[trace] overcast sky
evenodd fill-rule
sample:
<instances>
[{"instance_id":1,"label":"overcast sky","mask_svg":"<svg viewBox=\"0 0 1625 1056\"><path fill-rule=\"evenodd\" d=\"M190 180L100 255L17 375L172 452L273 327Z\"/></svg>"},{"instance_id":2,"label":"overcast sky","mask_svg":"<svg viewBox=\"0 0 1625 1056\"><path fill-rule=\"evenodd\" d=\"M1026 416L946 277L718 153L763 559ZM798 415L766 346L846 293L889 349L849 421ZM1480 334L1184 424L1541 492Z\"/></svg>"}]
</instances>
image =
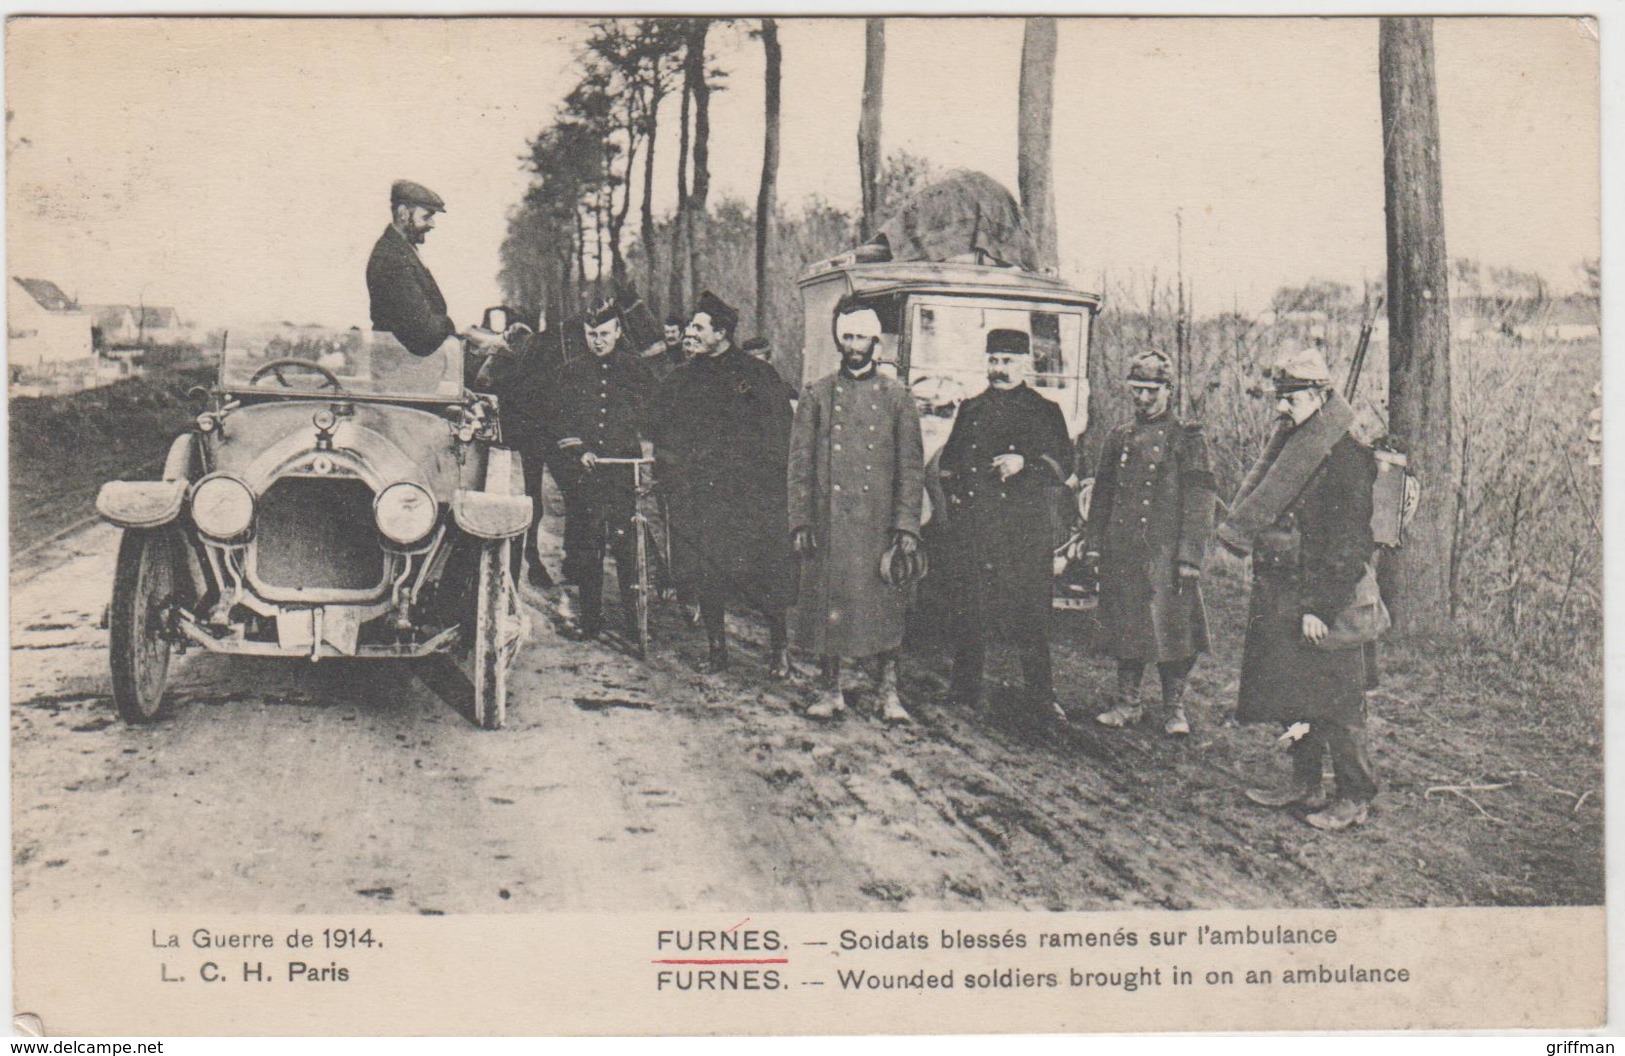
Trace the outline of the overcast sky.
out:
<instances>
[{"instance_id":1,"label":"overcast sky","mask_svg":"<svg viewBox=\"0 0 1625 1056\"><path fill-rule=\"evenodd\" d=\"M495 278L506 216L528 181L517 160L576 79L574 54L586 27L563 20L11 20L7 40L9 272L53 280L83 301L171 304L198 321L291 320L366 324L364 262L387 217L387 185L398 176L425 182L450 204L424 250L460 324L500 298ZM1383 273L1384 228L1375 19L1166 19L1063 19L1059 37L1054 158L1063 273L1082 286L1172 275L1176 256L1175 210L1183 210L1185 266L1202 310L1262 308L1277 286L1321 276L1356 283ZM1598 50L1587 26L1573 20L1496 18L1435 23L1448 253L1538 271L1566 288L1580 259L1598 256ZM1020 20L892 20L888 24L883 148L909 150L942 168L980 168L1014 189ZM813 194L847 207L858 201L855 135L862 81L863 31L860 20L786 20L781 201L792 205ZM713 31L715 61L731 74L713 105L713 197L754 198L762 156L761 47L737 24ZM656 207L669 208L676 142L662 135Z\"/></svg>"}]
</instances>

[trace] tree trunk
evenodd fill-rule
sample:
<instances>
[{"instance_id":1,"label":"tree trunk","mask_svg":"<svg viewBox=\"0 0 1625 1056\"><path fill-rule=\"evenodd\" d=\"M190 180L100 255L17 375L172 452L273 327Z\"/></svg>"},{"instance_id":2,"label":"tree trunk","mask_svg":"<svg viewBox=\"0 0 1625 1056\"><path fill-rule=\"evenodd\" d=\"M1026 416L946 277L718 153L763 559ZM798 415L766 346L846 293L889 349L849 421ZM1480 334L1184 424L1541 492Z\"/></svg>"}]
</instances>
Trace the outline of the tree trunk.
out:
<instances>
[{"instance_id":1,"label":"tree trunk","mask_svg":"<svg viewBox=\"0 0 1625 1056\"><path fill-rule=\"evenodd\" d=\"M1019 87L1018 132L1018 183L1023 211L1037 244L1039 267L1052 269L1058 268L1058 244L1051 150L1055 61L1057 46L1056 19L1047 17L1026 18Z\"/></svg>"},{"instance_id":2,"label":"tree trunk","mask_svg":"<svg viewBox=\"0 0 1625 1056\"><path fill-rule=\"evenodd\" d=\"M878 229L882 219L878 214L880 210L881 133L885 55L885 20L881 18L866 19L865 71L858 142L864 237L871 237Z\"/></svg>"},{"instance_id":3,"label":"tree trunk","mask_svg":"<svg viewBox=\"0 0 1625 1056\"><path fill-rule=\"evenodd\" d=\"M1380 31L1379 70L1384 149L1389 333L1390 431L1406 445L1412 470L1423 480L1424 498L1407 533L1406 547L1392 563L1392 582L1385 584L1400 628L1437 628L1447 621L1449 592L1449 541L1455 516L1447 256L1445 243L1431 19L1425 18L1383 18Z\"/></svg>"},{"instance_id":4,"label":"tree trunk","mask_svg":"<svg viewBox=\"0 0 1625 1056\"><path fill-rule=\"evenodd\" d=\"M658 111L664 95L658 85L652 89L645 130L647 145L644 161L643 183L640 207L640 235L645 257L645 281L647 285L645 292L652 300L659 290L656 284L656 243L653 212L653 189L655 154L658 128Z\"/></svg>"},{"instance_id":5,"label":"tree trunk","mask_svg":"<svg viewBox=\"0 0 1625 1056\"><path fill-rule=\"evenodd\" d=\"M686 218L689 197L688 168L690 149L690 119L692 92L686 75L681 92L680 121L679 164L677 178L677 205L672 227L668 283L670 300L674 303L667 309L685 315L690 311L693 299L692 278L683 264L688 259L685 246Z\"/></svg>"},{"instance_id":6,"label":"tree trunk","mask_svg":"<svg viewBox=\"0 0 1625 1056\"><path fill-rule=\"evenodd\" d=\"M706 75L706 42L710 19L698 18L691 21L690 35L685 57L687 64L686 74L691 81L694 107L693 176L690 203L684 214L686 253L684 263L685 281L691 296L699 288L703 255L702 226L705 220L709 187L709 102L710 88Z\"/></svg>"},{"instance_id":7,"label":"tree trunk","mask_svg":"<svg viewBox=\"0 0 1625 1056\"><path fill-rule=\"evenodd\" d=\"M780 91L782 51L778 38L776 19L764 18L760 27L766 62L764 78L765 90L765 128L762 172L756 209L755 318L757 335L764 335L768 332L769 282L768 273L772 232L776 207L776 183L780 151Z\"/></svg>"}]
</instances>

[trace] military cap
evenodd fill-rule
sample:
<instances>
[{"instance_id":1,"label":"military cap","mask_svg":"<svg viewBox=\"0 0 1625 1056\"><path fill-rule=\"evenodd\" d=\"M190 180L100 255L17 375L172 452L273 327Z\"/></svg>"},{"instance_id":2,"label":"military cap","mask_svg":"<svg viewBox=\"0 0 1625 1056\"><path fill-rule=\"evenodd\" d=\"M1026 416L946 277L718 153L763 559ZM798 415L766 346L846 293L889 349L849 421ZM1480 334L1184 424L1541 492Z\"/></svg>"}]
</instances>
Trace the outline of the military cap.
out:
<instances>
[{"instance_id":1,"label":"military cap","mask_svg":"<svg viewBox=\"0 0 1625 1056\"><path fill-rule=\"evenodd\" d=\"M986 354L1031 355L1030 338L1026 332L1013 329L993 329L986 334Z\"/></svg>"},{"instance_id":2,"label":"military cap","mask_svg":"<svg viewBox=\"0 0 1625 1056\"><path fill-rule=\"evenodd\" d=\"M727 331L730 337L734 335L738 324L739 314L737 310L724 302L710 291L704 291L699 295L695 315L704 314L708 316L714 329Z\"/></svg>"},{"instance_id":3,"label":"military cap","mask_svg":"<svg viewBox=\"0 0 1625 1056\"><path fill-rule=\"evenodd\" d=\"M584 317L584 323L589 328L595 328L603 325L612 320L621 320L621 309L615 297L606 297L598 300L594 303Z\"/></svg>"},{"instance_id":4,"label":"military cap","mask_svg":"<svg viewBox=\"0 0 1625 1056\"><path fill-rule=\"evenodd\" d=\"M1168 357L1159 351L1149 350L1134 357L1131 361L1127 377L1128 384L1135 387L1151 387L1172 384L1172 364Z\"/></svg>"},{"instance_id":5,"label":"military cap","mask_svg":"<svg viewBox=\"0 0 1625 1056\"><path fill-rule=\"evenodd\" d=\"M1310 347L1284 353L1277 358L1270 371L1270 378L1277 393L1286 393L1309 388L1328 386L1331 382L1330 372L1323 353L1318 349Z\"/></svg>"},{"instance_id":6,"label":"military cap","mask_svg":"<svg viewBox=\"0 0 1625 1056\"><path fill-rule=\"evenodd\" d=\"M446 208L444 201L441 197L422 185L410 180L396 180L391 186L391 205L401 204L424 207L437 212L445 212Z\"/></svg>"},{"instance_id":7,"label":"military cap","mask_svg":"<svg viewBox=\"0 0 1625 1056\"><path fill-rule=\"evenodd\" d=\"M741 346L741 350L752 354L764 351L770 351L770 342L764 337L757 336L744 341Z\"/></svg>"}]
</instances>

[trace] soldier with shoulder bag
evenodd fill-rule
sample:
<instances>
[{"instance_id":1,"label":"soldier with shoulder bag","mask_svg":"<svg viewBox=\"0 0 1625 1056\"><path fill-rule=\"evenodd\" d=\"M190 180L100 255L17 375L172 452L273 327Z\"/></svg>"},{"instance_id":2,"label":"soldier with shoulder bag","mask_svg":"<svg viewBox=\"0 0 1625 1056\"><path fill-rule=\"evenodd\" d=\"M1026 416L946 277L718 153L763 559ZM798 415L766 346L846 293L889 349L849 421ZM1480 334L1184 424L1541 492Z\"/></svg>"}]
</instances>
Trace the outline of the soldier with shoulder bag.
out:
<instances>
[{"instance_id":1,"label":"soldier with shoulder bag","mask_svg":"<svg viewBox=\"0 0 1625 1056\"><path fill-rule=\"evenodd\" d=\"M1349 434L1354 415L1349 403L1332 389L1326 360L1318 350L1308 349L1281 357L1272 369L1279 419L1264 451L1246 476L1217 537L1233 553L1252 556L1252 587L1236 718L1243 722L1281 722L1292 733L1308 730L1291 743L1292 777L1289 789L1249 789L1247 798L1266 807L1308 806L1308 824L1336 831L1364 822L1378 788L1365 743L1365 695L1369 644L1386 628L1387 614L1375 589L1372 494L1378 466L1372 451ZM1323 760L1330 755L1337 793L1329 807L1322 798Z\"/></svg>"}]
</instances>

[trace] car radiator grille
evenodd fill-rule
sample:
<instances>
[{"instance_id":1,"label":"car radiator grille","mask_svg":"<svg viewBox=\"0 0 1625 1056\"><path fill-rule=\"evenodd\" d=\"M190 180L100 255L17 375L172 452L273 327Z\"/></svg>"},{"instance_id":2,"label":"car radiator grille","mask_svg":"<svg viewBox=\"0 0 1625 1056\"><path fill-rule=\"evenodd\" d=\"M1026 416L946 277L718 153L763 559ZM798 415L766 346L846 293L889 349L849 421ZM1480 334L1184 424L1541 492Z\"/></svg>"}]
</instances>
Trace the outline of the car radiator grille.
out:
<instances>
[{"instance_id":1,"label":"car radiator grille","mask_svg":"<svg viewBox=\"0 0 1625 1056\"><path fill-rule=\"evenodd\" d=\"M285 589L368 589L378 586L384 574L384 559L373 511L373 491L360 480L284 478L275 483L259 500L256 533L256 572L261 583Z\"/></svg>"}]
</instances>

